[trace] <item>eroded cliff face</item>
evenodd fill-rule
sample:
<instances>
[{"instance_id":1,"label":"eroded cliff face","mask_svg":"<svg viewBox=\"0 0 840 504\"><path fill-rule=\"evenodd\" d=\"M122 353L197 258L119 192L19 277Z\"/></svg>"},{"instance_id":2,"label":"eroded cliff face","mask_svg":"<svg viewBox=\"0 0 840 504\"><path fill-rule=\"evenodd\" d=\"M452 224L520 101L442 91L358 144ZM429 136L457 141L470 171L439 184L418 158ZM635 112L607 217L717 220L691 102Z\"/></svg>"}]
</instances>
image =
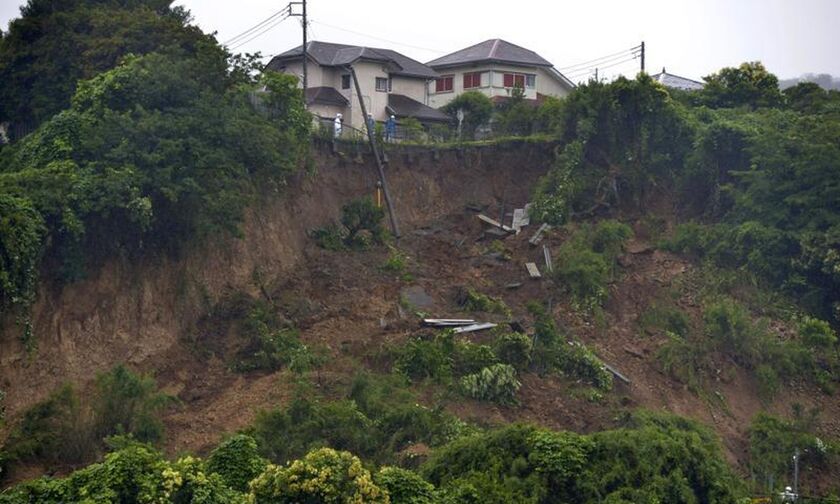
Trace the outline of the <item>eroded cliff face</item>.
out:
<instances>
[{"instance_id":1,"label":"eroded cliff face","mask_svg":"<svg viewBox=\"0 0 840 504\"><path fill-rule=\"evenodd\" d=\"M65 382L83 386L101 372L123 361L152 371L163 365L164 355L195 330L197 320L226 292L258 293L261 279L277 280L301 267L309 229L320 227L339 216L342 204L360 196L373 195L377 174L372 158L366 155L332 154L328 149L313 149L314 169L291 178L284 190L262 195L245 215L242 237L218 236L183 252L180 257L149 255L136 261L114 258L83 280L57 289L42 284L32 311L33 331L38 350L28 356L20 341L20 329L9 316L0 333L0 389L5 390L7 415L14 418ZM397 149L390 153L387 175L402 233L408 233L441 216L475 202L525 201L538 177L547 170L553 158L552 144L513 144L459 150Z\"/></svg>"}]
</instances>

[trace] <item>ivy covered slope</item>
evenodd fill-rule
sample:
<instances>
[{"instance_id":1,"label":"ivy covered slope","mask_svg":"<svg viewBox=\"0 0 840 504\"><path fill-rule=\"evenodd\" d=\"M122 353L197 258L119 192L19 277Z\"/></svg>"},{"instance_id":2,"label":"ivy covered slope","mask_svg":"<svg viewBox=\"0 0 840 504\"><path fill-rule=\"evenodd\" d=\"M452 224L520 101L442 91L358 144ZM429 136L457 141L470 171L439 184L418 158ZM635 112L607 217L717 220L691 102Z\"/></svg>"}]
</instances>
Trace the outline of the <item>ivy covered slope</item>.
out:
<instances>
[{"instance_id":1,"label":"ivy covered slope","mask_svg":"<svg viewBox=\"0 0 840 504\"><path fill-rule=\"evenodd\" d=\"M554 167L537 188L535 213L538 218L555 223L623 208L646 212L670 193L684 226L680 227L671 248L696 254L727 268L740 268L798 300L803 309L836 324L840 321L840 143L840 93L805 83L781 92L776 78L759 63L747 63L707 77L708 84L703 91L685 94L667 90L643 75L634 80L620 78L610 84L592 82L577 89L562 104L551 122L563 145Z\"/></svg>"},{"instance_id":2,"label":"ivy covered slope","mask_svg":"<svg viewBox=\"0 0 840 504\"><path fill-rule=\"evenodd\" d=\"M293 77L275 74L264 76L259 84L251 81L244 69L232 63L224 50L204 36L191 51L180 48L138 56L126 54L114 68L77 83L66 108L44 122L34 133L0 151L0 310L31 302L41 261L61 280L80 278L88 264L116 252L130 254L142 248L169 247L217 231L235 232L244 207L250 200L256 186L281 182L297 165L306 148L309 124ZM248 98L258 86L268 89L262 98L275 113L272 119L256 112ZM3 40L4 51L15 50L8 38ZM181 31L191 32L192 28L181 24Z\"/></svg>"}]
</instances>

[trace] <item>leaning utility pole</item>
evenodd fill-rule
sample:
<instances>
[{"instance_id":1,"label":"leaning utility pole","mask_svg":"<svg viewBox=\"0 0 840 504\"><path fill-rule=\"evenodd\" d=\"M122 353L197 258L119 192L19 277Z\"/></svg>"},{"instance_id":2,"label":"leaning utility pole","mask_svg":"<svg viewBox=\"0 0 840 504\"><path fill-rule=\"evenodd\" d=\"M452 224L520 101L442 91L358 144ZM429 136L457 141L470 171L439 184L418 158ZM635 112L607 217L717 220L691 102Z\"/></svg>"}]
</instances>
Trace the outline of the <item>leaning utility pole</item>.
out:
<instances>
[{"instance_id":1,"label":"leaning utility pole","mask_svg":"<svg viewBox=\"0 0 840 504\"><path fill-rule=\"evenodd\" d=\"M645 72L645 43L643 40L641 43L641 53L640 57L641 65L641 72Z\"/></svg>"},{"instance_id":2,"label":"leaning utility pole","mask_svg":"<svg viewBox=\"0 0 840 504\"><path fill-rule=\"evenodd\" d=\"M353 80L368 138L372 151L374 155L387 207L393 234L395 238L400 238L400 234L393 205L387 183L385 177L383 163L375 138L375 133L368 119L367 111L358 81L355 70L352 65L347 67Z\"/></svg>"},{"instance_id":3,"label":"leaning utility pole","mask_svg":"<svg viewBox=\"0 0 840 504\"><path fill-rule=\"evenodd\" d=\"M307 0L300 0L302 1L290 2L289 7L290 16L301 17L302 19L302 27L303 37L302 54L303 58L302 65L303 75L302 80L304 100L305 101L306 92L308 85L307 61L308 57L307 38L308 25L307 20ZM291 5L302 5L302 10L301 14L297 14L291 13Z\"/></svg>"}]
</instances>

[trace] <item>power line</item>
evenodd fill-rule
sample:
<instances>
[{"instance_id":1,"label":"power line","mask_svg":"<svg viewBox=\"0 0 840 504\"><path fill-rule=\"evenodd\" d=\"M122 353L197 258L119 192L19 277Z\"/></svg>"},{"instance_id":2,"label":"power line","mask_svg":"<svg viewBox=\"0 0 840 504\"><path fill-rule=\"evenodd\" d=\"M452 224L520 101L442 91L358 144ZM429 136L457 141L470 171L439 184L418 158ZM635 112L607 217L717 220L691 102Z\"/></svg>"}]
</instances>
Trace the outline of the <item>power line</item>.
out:
<instances>
[{"instance_id":1,"label":"power line","mask_svg":"<svg viewBox=\"0 0 840 504\"><path fill-rule=\"evenodd\" d=\"M585 76L591 72L596 69L599 71L607 69L636 60L638 56L633 56L633 57L615 62L607 65L601 66L594 66L589 68L576 71L567 75L567 78L573 79L577 79Z\"/></svg>"},{"instance_id":2,"label":"power line","mask_svg":"<svg viewBox=\"0 0 840 504\"><path fill-rule=\"evenodd\" d=\"M561 70L568 73L574 73L578 71L603 65L631 57L635 57L639 54L635 52L627 52L616 56L612 57L594 61L585 65L579 65L573 68L568 68Z\"/></svg>"},{"instance_id":3,"label":"power line","mask_svg":"<svg viewBox=\"0 0 840 504\"><path fill-rule=\"evenodd\" d=\"M224 45L228 45L240 39L248 36L265 25L273 20L277 17L285 13L290 12L290 5L283 9L276 12L264 20L241 33L229 39L222 44Z\"/></svg>"},{"instance_id":4,"label":"power line","mask_svg":"<svg viewBox=\"0 0 840 504\"><path fill-rule=\"evenodd\" d=\"M570 70L579 67L586 67L591 68L597 63L604 62L601 60L608 60L623 56L627 56L628 54L634 54L641 50L641 46L635 46L635 47L611 54L607 55L584 62L564 67L558 69L559 71Z\"/></svg>"},{"instance_id":5,"label":"power line","mask_svg":"<svg viewBox=\"0 0 840 504\"><path fill-rule=\"evenodd\" d=\"M446 51L424 47L411 45L374 36L368 34L347 29L332 25L319 21L313 21L310 23L321 25L330 28L349 33L392 44L440 54L445 54Z\"/></svg>"},{"instance_id":6,"label":"power line","mask_svg":"<svg viewBox=\"0 0 840 504\"><path fill-rule=\"evenodd\" d=\"M288 14L275 22L266 27L261 31L257 33L251 37L245 40L238 43L229 49L234 50L252 41L266 33L274 28L290 17Z\"/></svg>"}]
</instances>

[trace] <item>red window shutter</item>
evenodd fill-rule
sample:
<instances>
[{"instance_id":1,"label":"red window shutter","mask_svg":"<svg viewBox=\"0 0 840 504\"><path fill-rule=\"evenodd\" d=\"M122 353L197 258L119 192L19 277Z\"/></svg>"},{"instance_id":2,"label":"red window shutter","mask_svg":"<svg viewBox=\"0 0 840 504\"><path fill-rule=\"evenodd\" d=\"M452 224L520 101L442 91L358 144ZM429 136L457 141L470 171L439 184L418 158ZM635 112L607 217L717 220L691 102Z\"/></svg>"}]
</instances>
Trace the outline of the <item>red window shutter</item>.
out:
<instances>
[{"instance_id":1,"label":"red window shutter","mask_svg":"<svg viewBox=\"0 0 840 504\"><path fill-rule=\"evenodd\" d=\"M467 89L472 87L472 74L468 73L465 73L463 77L463 86L466 90Z\"/></svg>"},{"instance_id":2,"label":"red window shutter","mask_svg":"<svg viewBox=\"0 0 840 504\"><path fill-rule=\"evenodd\" d=\"M435 88L436 92L442 92L444 89L444 79L440 78L436 79Z\"/></svg>"},{"instance_id":3,"label":"red window shutter","mask_svg":"<svg viewBox=\"0 0 840 504\"><path fill-rule=\"evenodd\" d=\"M450 76L445 78L445 91L453 91L454 77Z\"/></svg>"},{"instance_id":4,"label":"red window shutter","mask_svg":"<svg viewBox=\"0 0 840 504\"><path fill-rule=\"evenodd\" d=\"M515 81L514 86L524 88L525 86L525 76L520 74L516 74L518 75L515 75Z\"/></svg>"},{"instance_id":5,"label":"red window shutter","mask_svg":"<svg viewBox=\"0 0 840 504\"><path fill-rule=\"evenodd\" d=\"M514 76L513 74L509 74L505 73L503 77L503 81L504 87L513 87L514 85Z\"/></svg>"}]
</instances>

